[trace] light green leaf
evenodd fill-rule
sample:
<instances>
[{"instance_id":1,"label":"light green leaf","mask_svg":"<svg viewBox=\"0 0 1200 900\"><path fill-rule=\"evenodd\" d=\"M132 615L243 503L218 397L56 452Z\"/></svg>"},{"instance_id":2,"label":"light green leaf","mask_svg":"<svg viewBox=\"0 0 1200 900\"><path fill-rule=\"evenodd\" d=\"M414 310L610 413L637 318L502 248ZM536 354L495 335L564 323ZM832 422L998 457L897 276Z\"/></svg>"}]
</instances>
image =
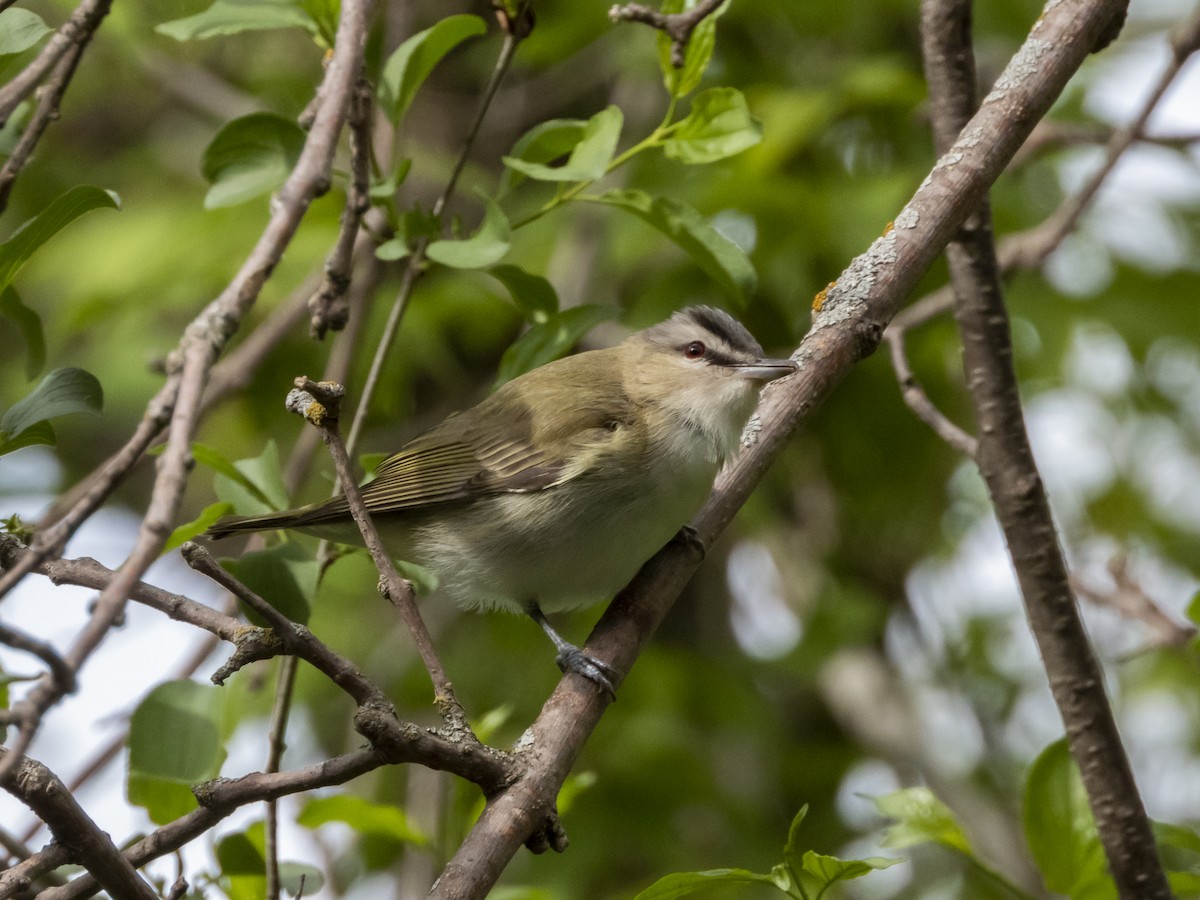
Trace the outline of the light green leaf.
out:
<instances>
[{"instance_id":1,"label":"light green leaf","mask_svg":"<svg viewBox=\"0 0 1200 900\"><path fill-rule=\"evenodd\" d=\"M747 884L761 883L774 884L772 876L752 872L748 870L727 868L703 871L671 874L663 877L635 896L634 900L672 900L690 895L697 891L715 884L724 883Z\"/></svg>"},{"instance_id":2,"label":"light green leaf","mask_svg":"<svg viewBox=\"0 0 1200 900\"><path fill-rule=\"evenodd\" d=\"M667 92L673 97L680 98L687 95L696 88L711 59L715 43L716 21L730 6L726 1L712 13L703 19L692 32L686 48L683 68L675 68L671 59L672 41L664 32L659 31L656 35L659 62ZM696 6L696 0L663 0L659 10L664 14L674 14Z\"/></svg>"},{"instance_id":3,"label":"light green leaf","mask_svg":"<svg viewBox=\"0 0 1200 900\"><path fill-rule=\"evenodd\" d=\"M130 721L127 793L130 802L145 808L155 823L164 824L195 808L197 804L189 786L217 775L225 756L220 737L227 693L213 686L187 681L172 681L158 685L139 704Z\"/></svg>"},{"instance_id":4,"label":"light green leaf","mask_svg":"<svg viewBox=\"0 0 1200 900\"><path fill-rule=\"evenodd\" d=\"M246 514L278 510L287 505L286 490L283 490L281 502L275 503L267 492L268 488L260 485L236 464L215 448L195 442L191 448L193 457L196 462L206 466L225 478L227 484L236 486L253 498L253 505L239 504L236 496L222 497L232 504L240 511ZM282 477L269 479L282 489ZM273 443L263 453L273 452ZM218 494L223 493L218 485ZM280 491L271 491L278 496ZM252 461L240 461L246 463Z\"/></svg>"},{"instance_id":5,"label":"light green leaf","mask_svg":"<svg viewBox=\"0 0 1200 900\"><path fill-rule=\"evenodd\" d=\"M312 830L330 822L345 823L359 833L377 836L400 842L428 846L429 838L409 820L404 810L392 804L375 803L357 795L340 794L308 800L296 820L298 824Z\"/></svg>"},{"instance_id":6,"label":"light green leaf","mask_svg":"<svg viewBox=\"0 0 1200 900\"><path fill-rule=\"evenodd\" d=\"M52 31L39 15L29 10L11 7L0 13L0 56L20 53L34 46Z\"/></svg>"},{"instance_id":7,"label":"light green leaf","mask_svg":"<svg viewBox=\"0 0 1200 900\"><path fill-rule=\"evenodd\" d=\"M529 322L536 324L544 322L558 310L559 301L553 286L543 277L529 273L515 265L501 265L487 269L488 273L502 283L508 291L514 303Z\"/></svg>"},{"instance_id":8,"label":"light green leaf","mask_svg":"<svg viewBox=\"0 0 1200 900\"><path fill-rule=\"evenodd\" d=\"M167 553L177 548L187 541L204 532L222 517L232 513L234 509L233 504L226 502L219 502L207 506L197 518L174 529L164 546L163 553Z\"/></svg>"},{"instance_id":9,"label":"light green leaf","mask_svg":"<svg viewBox=\"0 0 1200 900\"><path fill-rule=\"evenodd\" d=\"M204 202L205 208L210 209L235 205L271 191L283 184L301 154L305 140L305 132L292 120L272 113L260 112L234 119L223 126L203 152L202 175L211 185Z\"/></svg>"},{"instance_id":10,"label":"light green leaf","mask_svg":"<svg viewBox=\"0 0 1200 900\"><path fill-rule=\"evenodd\" d=\"M757 289L757 275L749 259L739 247L719 232L693 208L679 202L633 190L612 190L596 196L579 198L614 206L634 214L667 236L691 256L694 262L721 286L730 297L741 304Z\"/></svg>"},{"instance_id":11,"label":"light green leaf","mask_svg":"<svg viewBox=\"0 0 1200 900\"><path fill-rule=\"evenodd\" d=\"M694 98L689 115L673 128L670 136L663 144L664 153L670 158L689 164L710 163L736 154L759 143L762 137L762 125L751 116L744 97L736 88L721 87L703 91Z\"/></svg>"},{"instance_id":12,"label":"light green leaf","mask_svg":"<svg viewBox=\"0 0 1200 900\"><path fill-rule=\"evenodd\" d=\"M53 370L44 377L35 390L9 409L0 420L0 430L11 439L17 438L27 429L34 424L68 414L77 413L99 414L103 405L103 392L99 381L90 373L82 369L66 367Z\"/></svg>"},{"instance_id":13,"label":"light green leaf","mask_svg":"<svg viewBox=\"0 0 1200 900\"><path fill-rule=\"evenodd\" d=\"M514 157L504 157L503 161L508 167L537 180L561 182L595 181L605 174L615 152L623 122L623 115L618 107L609 106L588 120L566 163L561 166L555 167ZM567 128L549 134L561 136L569 132Z\"/></svg>"},{"instance_id":14,"label":"light green leaf","mask_svg":"<svg viewBox=\"0 0 1200 900\"><path fill-rule=\"evenodd\" d=\"M318 27L311 17L301 6L286 0L217 0L211 6L198 14L162 23L156 27L155 31L180 41L206 39L249 31L299 27L318 35Z\"/></svg>"},{"instance_id":15,"label":"light green leaf","mask_svg":"<svg viewBox=\"0 0 1200 900\"><path fill-rule=\"evenodd\" d=\"M311 612L311 602L317 586L318 563L296 543L282 543L266 550L245 553L237 559L220 561L222 566L281 613L293 621L303 624L307 623ZM256 613L243 605L243 611L252 623L264 626L268 624Z\"/></svg>"},{"instance_id":16,"label":"light green leaf","mask_svg":"<svg viewBox=\"0 0 1200 900\"><path fill-rule=\"evenodd\" d=\"M1106 864L1084 788L1064 739L1048 745L1032 764L1025 786L1023 802L1023 822L1027 842L1048 888L1052 891L1074 895L1085 885L1091 884L1103 892L1099 895L1090 890L1087 895L1116 897L1115 887L1106 874ZM1102 882L1107 881L1107 892Z\"/></svg>"},{"instance_id":17,"label":"light green leaf","mask_svg":"<svg viewBox=\"0 0 1200 900\"><path fill-rule=\"evenodd\" d=\"M16 291L9 284L0 293L0 316L10 319L21 333L26 349L26 363L25 370L26 378L32 380L45 365L46 352L44 334L41 319L35 311L24 305Z\"/></svg>"},{"instance_id":18,"label":"light green leaf","mask_svg":"<svg viewBox=\"0 0 1200 900\"><path fill-rule=\"evenodd\" d=\"M50 203L41 213L18 228L0 247L0 289L8 286L20 269L36 250L68 224L85 213L98 208L119 208L119 200L114 193L90 186L78 186L69 190Z\"/></svg>"},{"instance_id":19,"label":"light green leaf","mask_svg":"<svg viewBox=\"0 0 1200 900\"><path fill-rule=\"evenodd\" d=\"M0 429L0 457L28 446L41 445L56 446L56 435L52 426L48 422L40 421L26 428L19 437L11 438Z\"/></svg>"},{"instance_id":20,"label":"light green leaf","mask_svg":"<svg viewBox=\"0 0 1200 900\"><path fill-rule=\"evenodd\" d=\"M878 870L885 869L902 861L895 858L873 857L860 860L844 860L809 850L803 854L801 871L806 878L806 886L815 897L820 897L830 886L839 881L859 878Z\"/></svg>"},{"instance_id":21,"label":"light green leaf","mask_svg":"<svg viewBox=\"0 0 1200 900\"><path fill-rule=\"evenodd\" d=\"M601 321L615 316L616 311L610 307L595 305L580 305L552 315L543 323L536 325L509 347L500 362L497 386L565 354L592 328Z\"/></svg>"},{"instance_id":22,"label":"light green leaf","mask_svg":"<svg viewBox=\"0 0 1200 900\"><path fill-rule=\"evenodd\" d=\"M798 839L800 829L809 809L808 804L803 804L790 824L784 848L784 862L798 871L802 865L802 853Z\"/></svg>"},{"instance_id":23,"label":"light green leaf","mask_svg":"<svg viewBox=\"0 0 1200 900\"><path fill-rule=\"evenodd\" d=\"M514 144L508 158L532 164L546 164L569 154L581 141L588 122L580 119L556 119L540 123L529 130ZM513 167L506 167L501 183L500 191L501 195L515 186L527 176Z\"/></svg>"},{"instance_id":24,"label":"light green leaf","mask_svg":"<svg viewBox=\"0 0 1200 900\"><path fill-rule=\"evenodd\" d=\"M484 197L485 207L484 219L479 228L471 237L461 240L438 240L429 244L425 253L431 260L455 268L483 268L498 262L508 251L511 241L511 229L507 218L497 203L490 198Z\"/></svg>"},{"instance_id":25,"label":"light green leaf","mask_svg":"<svg viewBox=\"0 0 1200 900\"><path fill-rule=\"evenodd\" d=\"M483 19L474 15L453 15L441 20L433 26L407 39L391 54L384 66L379 89L379 103L393 123L399 124L418 89L439 61L460 43L471 37L485 33L486 25Z\"/></svg>"},{"instance_id":26,"label":"light green leaf","mask_svg":"<svg viewBox=\"0 0 1200 900\"><path fill-rule=\"evenodd\" d=\"M882 845L899 849L929 842L937 843L968 855L974 854L966 834L947 806L926 787L914 787L899 790L882 797L873 798L882 816L896 820L895 824L888 827Z\"/></svg>"}]
</instances>

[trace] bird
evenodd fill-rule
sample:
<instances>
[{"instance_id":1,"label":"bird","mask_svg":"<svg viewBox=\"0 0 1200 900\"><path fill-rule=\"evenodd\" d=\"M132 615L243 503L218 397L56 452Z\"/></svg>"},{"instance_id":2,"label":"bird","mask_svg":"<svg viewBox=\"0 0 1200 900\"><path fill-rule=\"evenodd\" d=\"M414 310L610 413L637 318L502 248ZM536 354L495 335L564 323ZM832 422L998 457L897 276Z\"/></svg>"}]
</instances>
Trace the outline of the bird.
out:
<instances>
[{"instance_id":1,"label":"bird","mask_svg":"<svg viewBox=\"0 0 1200 900\"><path fill-rule=\"evenodd\" d=\"M451 416L386 458L360 492L389 554L432 570L441 591L465 609L523 612L535 620L553 642L560 670L580 674L614 697L611 668L561 637L545 616L610 599L631 580L645 561L684 529L710 493L719 469L736 451L764 384L798 371L793 360L766 358L759 343L743 325L719 308L692 305L608 348L586 351L544 364L506 383L474 407ZM223 518L206 532L213 540L237 533L289 528L341 543L363 543L344 496L281 512Z\"/></svg>"}]
</instances>

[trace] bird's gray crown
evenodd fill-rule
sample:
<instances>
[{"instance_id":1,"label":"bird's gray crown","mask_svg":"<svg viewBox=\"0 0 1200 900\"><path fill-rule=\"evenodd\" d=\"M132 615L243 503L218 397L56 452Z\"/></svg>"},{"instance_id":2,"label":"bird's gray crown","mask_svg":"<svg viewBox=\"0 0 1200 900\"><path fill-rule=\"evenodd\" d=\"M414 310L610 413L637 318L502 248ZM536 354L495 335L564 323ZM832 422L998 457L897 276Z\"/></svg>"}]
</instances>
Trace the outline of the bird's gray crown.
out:
<instances>
[{"instance_id":1,"label":"bird's gray crown","mask_svg":"<svg viewBox=\"0 0 1200 900\"><path fill-rule=\"evenodd\" d=\"M728 357L740 361L763 358L763 351L761 346L745 327L724 311L713 307L696 305L688 307L674 314L667 320L646 330L643 334L646 340L664 347L680 348L693 341L699 340L709 345L723 357Z\"/></svg>"}]
</instances>

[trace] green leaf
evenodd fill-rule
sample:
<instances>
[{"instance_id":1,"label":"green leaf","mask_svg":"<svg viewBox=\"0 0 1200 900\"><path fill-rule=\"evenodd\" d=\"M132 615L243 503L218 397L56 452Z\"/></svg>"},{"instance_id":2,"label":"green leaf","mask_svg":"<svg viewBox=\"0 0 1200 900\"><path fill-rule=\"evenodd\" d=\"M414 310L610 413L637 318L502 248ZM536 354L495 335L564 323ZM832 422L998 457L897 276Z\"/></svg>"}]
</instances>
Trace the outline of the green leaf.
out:
<instances>
[{"instance_id":1,"label":"green leaf","mask_svg":"<svg viewBox=\"0 0 1200 900\"><path fill-rule=\"evenodd\" d=\"M204 532L222 517L233 512L234 508L233 503L219 502L207 506L197 518L174 529L168 539L163 550L164 554L177 548L187 541Z\"/></svg>"},{"instance_id":2,"label":"green leaf","mask_svg":"<svg viewBox=\"0 0 1200 900\"><path fill-rule=\"evenodd\" d=\"M623 122L623 115L617 106L609 106L588 120L566 163L561 166L555 167L514 157L503 157L506 166L536 180L563 182L595 181L605 175L615 152Z\"/></svg>"},{"instance_id":3,"label":"green leaf","mask_svg":"<svg viewBox=\"0 0 1200 900\"><path fill-rule=\"evenodd\" d=\"M455 268L484 268L500 260L508 251L511 241L511 229L507 218L497 203L490 198L484 196L485 208L484 218L478 229L471 237L461 240L440 240L429 243L425 254L434 261Z\"/></svg>"},{"instance_id":4,"label":"green leaf","mask_svg":"<svg viewBox=\"0 0 1200 900\"><path fill-rule=\"evenodd\" d=\"M529 130L515 143L508 158L534 164L546 164L570 154L582 139L588 122L580 119L556 119L540 123ZM506 167L500 186L501 195L514 187L527 176L513 167Z\"/></svg>"},{"instance_id":5,"label":"green leaf","mask_svg":"<svg viewBox=\"0 0 1200 900\"><path fill-rule=\"evenodd\" d=\"M21 333L26 347L26 365L25 370L26 378L32 380L45 365L46 352L44 334L41 319L35 311L24 305L16 291L9 284L0 293L0 315L9 318Z\"/></svg>"},{"instance_id":6,"label":"green leaf","mask_svg":"<svg viewBox=\"0 0 1200 900\"><path fill-rule=\"evenodd\" d=\"M736 88L722 87L703 91L694 98L689 115L673 128L670 137L663 142L663 150L668 157L687 164L710 163L736 154L759 143L762 137L762 125L751 116L744 97Z\"/></svg>"},{"instance_id":7,"label":"green leaf","mask_svg":"<svg viewBox=\"0 0 1200 900\"><path fill-rule=\"evenodd\" d=\"M897 821L886 829L883 845L898 849L930 842L939 844L969 855L974 854L966 834L947 806L926 787L914 787L899 790L883 797L873 798L881 815Z\"/></svg>"},{"instance_id":8,"label":"green leaf","mask_svg":"<svg viewBox=\"0 0 1200 900\"><path fill-rule=\"evenodd\" d=\"M441 20L431 27L410 37L393 52L384 65L379 88L379 103L394 124L398 124L408 109L416 92L438 62L460 43L471 37L485 33L486 25L483 19L474 15L453 15Z\"/></svg>"},{"instance_id":9,"label":"green leaf","mask_svg":"<svg viewBox=\"0 0 1200 900\"><path fill-rule=\"evenodd\" d=\"M29 10L11 7L0 13L0 56L20 53L34 46L52 31L39 15Z\"/></svg>"},{"instance_id":10,"label":"green leaf","mask_svg":"<svg viewBox=\"0 0 1200 900\"><path fill-rule=\"evenodd\" d=\"M763 883L774 884L772 876L752 872L748 870L727 868L702 871L671 874L663 877L635 896L634 900L671 900L689 895L699 890L715 884L725 883L746 884Z\"/></svg>"},{"instance_id":11,"label":"green leaf","mask_svg":"<svg viewBox=\"0 0 1200 900\"><path fill-rule=\"evenodd\" d=\"M226 693L213 686L184 680L166 682L157 686L140 702L131 719L128 741L129 750L128 795L130 802L145 808L155 823L164 824L198 807L189 786L217 775L225 755L221 743L221 721L224 713Z\"/></svg>"},{"instance_id":12,"label":"green leaf","mask_svg":"<svg viewBox=\"0 0 1200 900\"><path fill-rule=\"evenodd\" d=\"M56 435L52 426L48 422L42 421L28 427L16 438L11 438L0 430L0 457L28 446L41 445L56 446Z\"/></svg>"},{"instance_id":13,"label":"green leaf","mask_svg":"<svg viewBox=\"0 0 1200 900\"><path fill-rule=\"evenodd\" d=\"M550 316L545 322L535 325L505 351L500 363L497 386L565 354L592 328L601 321L615 317L616 311L610 307L595 305L580 305Z\"/></svg>"},{"instance_id":14,"label":"green leaf","mask_svg":"<svg viewBox=\"0 0 1200 900\"><path fill-rule=\"evenodd\" d=\"M34 391L19 401L0 418L0 430L10 439L18 438L26 429L39 422L74 413L100 414L103 404L103 391L99 382L92 374L83 369L66 367L53 370L45 376Z\"/></svg>"},{"instance_id":15,"label":"green leaf","mask_svg":"<svg viewBox=\"0 0 1200 900\"><path fill-rule=\"evenodd\" d=\"M214 480L214 487L219 498L232 503L240 514L255 514L280 510L288 507L288 493L283 481L277 448L274 441L268 441L262 453L257 457L231 462L214 448L199 444L193 444L192 451L195 460L216 470L219 476Z\"/></svg>"},{"instance_id":16,"label":"green leaf","mask_svg":"<svg viewBox=\"0 0 1200 900\"><path fill-rule=\"evenodd\" d=\"M202 161L202 175L211 185L203 204L208 209L231 206L270 192L282 184L293 169L303 149L306 134L295 121L273 113L261 112L234 119L224 125L205 149Z\"/></svg>"},{"instance_id":17,"label":"green leaf","mask_svg":"<svg viewBox=\"0 0 1200 900\"><path fill-rule=\"evenodd\" d=\"M784 848L784 862L797 871L801 870L803 858L798 839L800 829L809 809L808 804L803 804L790 824Z\"/></svg>"},{"instance_id":18,"label":"green leaf","mask_svg":"<svg viewBox=\"0 0 1200 900\"><path fill-rule=\"evenodd\" d=\"M9 239L0 245L0 290L8 286L20 269L36 250L63 228L83 214L98 208L119 208L119 200L115 194L93 186L78 186L69 190L50 203L41 213L18 228Z\"/></svg>"},{"instance_id":19,"label":"green leaf","mask_svg":"<svg viewBox=\"0 0 1200 900\"><path fill-rule=\"evenodd\" d=\"M300 6L289 0L218 0L198 14L162 23L155 28L157 32L180 41L205 39L248 31L300 27L316 35L319 29L310 15Z\"/></svg>"},{"instance_id":20,"label":"green leaf","mask_svg":"<svg viewBox=\"0 0 1200 900\"><path fill-rule=\"evenodd\" d=\"M392 804L375 803L357 795L340 794L312 799L306 803L296 820L299 825L311 829L315 829L329 822L340 822L348 825L357 832L386 838L394 841L425 846L429 845L429 838L409 820L404 810Z\"/></svg>"},{"instance_id":21,"label":"green leaf","mask_svg":"<svg viewBox=\"0 0 1200 900\"><path fill-rule=\"evenodd\" d=\"M814 897L820 897L830 886L839 881L860 878L874 871L885 869L902 861L896 858L872 857L859 860L844 860L809 850L803 856L800 870L805 877L806 886Z\"/></svg>"},{"instance_id":22,"label":"green leaf","mask_svg":"<svg viewBox=\"0 0 1200 900\"><path fill-rule=\"evenodd\" d=\"M565 815L580 796L594 786L598 780L595 772L587 771L570 775L564 782L556 799L556 806L560 813Z\"/></svg>"},{"instance_id":23,"label":"green leaf","mask_svg":"<svg viewBox=\"0 0 1200 900\"><path fill-rule=\"evenodd\" d=\"M1160 822L1152 822L1156 843L1173 892L1178 896L1200 896L1200 834L1191 828Z\"/></svg>"},{"instance_id":24,"label":"green leaf","mask_svg":"<svg viewBox=\"0 0 1200 900\"><path fill-rule=\"evenodd\" d=\"M311 601L317 586L318 563L296 543L284 543L268 549L246 553L237 559L222 560L221 565L249 588L294 622L306 624L311 612ZM267 625L259 615L246 607L242 607L248 619L257 625Z\"/></svg>"},{"instance_id":25,"label":"green leaf","mask_svg":"<svg viewBox=\"0 0 1200 900\"><path fill-rule=\"evenodd\" d=\"M659 31L656 35L659 62L667 92L674 98L680 98L688 94L696 88L711 59L715 43L716 19L728 9L729 3L725 2L712 13L703 19L692 32L686 48L683 67L676 69L671 60L672 41L664 32ZM663 0L659 10L664 14L675 14L696 6L696 0Z\"/></svg>"},{"instance_id":26,"label":"green leaf","mask_svg":"<svg viewBox=\"0 0 1200 900\"><path fill-rule=\"evenodd\" d=\"M529 322L536 324L544 322L558 310L559 301L556 292L548 280L540 276L529 273L515 265L501 265L487 269L488 273L502 283L508 291L514 303Z\"/></svg>"},{"instance_id":27,"label":"green leaf","mask_svg":"<svg viewBox=\"0 0 1200 900\"><path fill-rule=\"evenodd\" d=\"M1083 785L1064 739L1049 745L1032 764L1024 790L1023 821L1027 842L1048 889L1073 895L1085 885L1096 885L1098 879L1107 880L1105 859ZM1108 879L1108 892L1099 894L1089 891L1088 896L1116 896L1115 888Z\"/></svg>"},{"instance_id":28,"label":"green leaf","mask_svg":"<svg viewBox=\"0 0 1200 900\"><path fill-rule=\"evenodd\" d=\"M747 255L733 242L720 233L692 207L663 197L654 197L637 190L612 190L599 195L579 198L614 206L634 214L667 236L691 256L694 262L721 286L730 297L740 303L756 290L758 277Z\"/></svg>"}]
</instances>

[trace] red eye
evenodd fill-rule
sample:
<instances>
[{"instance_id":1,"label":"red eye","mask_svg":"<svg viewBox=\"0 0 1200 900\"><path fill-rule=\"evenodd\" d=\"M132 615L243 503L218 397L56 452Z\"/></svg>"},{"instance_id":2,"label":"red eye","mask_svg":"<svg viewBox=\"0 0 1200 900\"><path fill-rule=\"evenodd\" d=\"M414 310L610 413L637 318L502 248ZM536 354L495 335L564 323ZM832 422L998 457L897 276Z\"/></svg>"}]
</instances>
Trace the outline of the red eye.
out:
<instances>
[{"instance_id":1,"label":"red eye","mask_svg":"<svg viewBox=\"0 0 1200 900\"><path fill-rule=\"evenodd\" d=\"M693 341L684 348L684 356L689 359L698 359L704 356L706 349L704 343L697 341Z\"/></svg>"}]
</instances>

